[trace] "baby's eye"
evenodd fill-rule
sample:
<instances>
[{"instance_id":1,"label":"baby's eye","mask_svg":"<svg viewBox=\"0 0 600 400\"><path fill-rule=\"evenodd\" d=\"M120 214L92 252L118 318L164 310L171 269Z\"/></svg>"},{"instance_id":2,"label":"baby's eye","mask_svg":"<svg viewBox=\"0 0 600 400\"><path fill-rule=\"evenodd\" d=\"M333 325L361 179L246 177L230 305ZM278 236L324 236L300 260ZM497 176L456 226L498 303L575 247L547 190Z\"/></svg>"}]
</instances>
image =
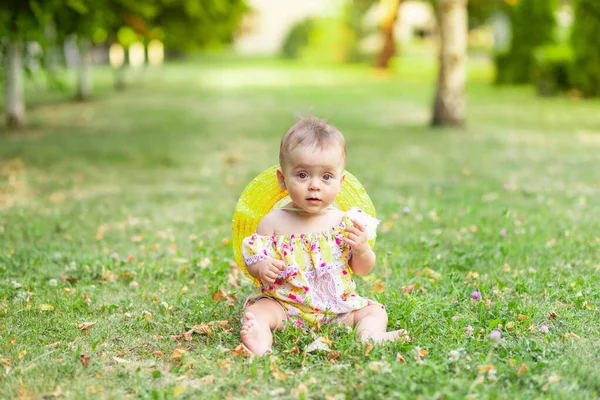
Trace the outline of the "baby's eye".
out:
<instances>
[{"instance_id":1,"label":"baby's eye","mask_svg":"<svg viewBox=\"0 0 600 400\"><path fill-rule=\"evenodd\" d=\"M306 173L302 172L298 173L297 175L299 178L304 179L308 177L308 175Z\"/></svg>"},{"instance_id":2,"label":"baby's eye","mask_svg":"<svg viewBox=\"0 0 600 400\"><path fill-rule=\"evenodd\" d=\"M333 176L329 174L325 174L323 177L323 179L327 181L328 180L334 179L333 178Z\"/></svg>"}]
</instances>

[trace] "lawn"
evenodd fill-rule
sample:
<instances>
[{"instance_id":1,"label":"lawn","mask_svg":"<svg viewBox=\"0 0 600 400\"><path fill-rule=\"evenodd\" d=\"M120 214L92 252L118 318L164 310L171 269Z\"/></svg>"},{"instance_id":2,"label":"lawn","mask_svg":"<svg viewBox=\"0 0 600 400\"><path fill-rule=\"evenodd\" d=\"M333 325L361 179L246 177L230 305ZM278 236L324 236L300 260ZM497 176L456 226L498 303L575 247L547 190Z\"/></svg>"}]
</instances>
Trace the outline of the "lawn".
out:
<instances>
[{"instance_id":1,"label":"lawn","mask_svg":"<svg viewBox=\"0 0 600 400\"><path fill-rule=\"evenodd\" d=\"M530 87L498 88L490 85L491 72L486 62L472 61L468 91L468 124L465 130L436 130L428 127L435 72L432 63L411 59L397 61L393 74L381 75L362 67L307 67L272 61L203 60L166 66L163 71L147 71L124 92L112 92L110 71L98 70L95 100L81 104L66 101L61 93L45 93L43 82L28 83L29 128L22 133L0 134L0 392L4 398L322 398L329 399L418 398L561 398L598 399L600 390L600 102L565 98L539 99ZM413 342L369 347L356 341L351 331L330 326L305 332L291 327L277 334L272 356L249 358L238 354L241 307L252 286L233 264L230 224L236 201L249 180L276 162L280 138L296 116L308 113L330 120L347 136L348 168L367 188L381 220L377 245L378 264L370 276L358 280L359 290L387 305L391 328L406 328ZM321 337L331 341L331 351L307 352L309 344ZM499 340L489 339L493 329L502 332ZM474 291L481 292L481 300L471 298Z\"/></svg>"}]
</instances>

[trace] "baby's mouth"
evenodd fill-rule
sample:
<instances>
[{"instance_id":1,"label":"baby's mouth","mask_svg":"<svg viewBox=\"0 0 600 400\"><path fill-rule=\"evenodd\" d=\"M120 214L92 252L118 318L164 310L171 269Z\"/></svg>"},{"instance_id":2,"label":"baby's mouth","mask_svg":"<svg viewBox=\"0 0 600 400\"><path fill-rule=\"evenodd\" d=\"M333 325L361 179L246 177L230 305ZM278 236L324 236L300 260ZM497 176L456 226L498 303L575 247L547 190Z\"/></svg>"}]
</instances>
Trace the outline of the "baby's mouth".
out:
<instances>
[{"instance_id":1,"label":"baby's mouth","mask_svg":"<svg viewBox=\"0 0 600 400\"><path fill-rule=\"evenodd\" d=\"M306 200L312 203L313 202L320 202L321 200L317 198L307 198Z\"/></svg>"}]
</instances>

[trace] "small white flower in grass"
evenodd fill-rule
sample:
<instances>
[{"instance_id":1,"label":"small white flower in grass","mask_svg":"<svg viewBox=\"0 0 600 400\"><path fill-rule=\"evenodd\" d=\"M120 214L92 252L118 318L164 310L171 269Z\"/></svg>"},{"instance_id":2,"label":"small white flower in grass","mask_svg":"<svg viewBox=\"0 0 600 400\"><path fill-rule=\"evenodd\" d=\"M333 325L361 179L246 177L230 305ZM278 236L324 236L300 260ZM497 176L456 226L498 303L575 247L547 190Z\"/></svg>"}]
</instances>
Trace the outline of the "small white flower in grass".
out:
<instances>
[{"instance_id":1,"label":"small white flower in grass","mask_svg":"<svg viewBox=\"0 0 600 400\"><path fill-rule=\"evenodd\" d=\"M460 352L457 350L451 350L449 353L449 359L451 362L455 362L459 360L460 358Z\"/></svg>"},{"instance_id":2,"label":"small white flower in grass","mask_svg":"<svg viewBox=\"0 0 600 400\"><path fill-rule=\"evenodd\" d=\"M51 286L56 287L58 284L57 279L50 279L48 283Z\"/></svg>"},{"instance_id":3,"label":"small white flower in grass","mask_svg":"<svg viewBox=\"0 0 600 400\"><path fill-rule=\"evenodd\" d=\"M404 207L403 209L403 213L408 214L410 213L410 208L408 207Z\"/></svg>"},{"instance_id":4,"label":"small white flower in grass","mask_svg":"<svg viewBox=\"0 0 600 400\"><path fill-rule=\"evenodd\" d=\"M503 189L506 190L508 190L510 187L510 185L506 183L503 185Z\"/></svg>"},{"instance_id":5,"label":"small white flower in grass","mask_svg":"<svg viewBox=\"0 0 600 400\"><path fill-rule=\"evenodd\" d=\"M112 252L111 258L115 259L115 260L119 258L119 254L115 252L113 254Z\"/></svg>"},{"instance_id":6,"label":"small white flower in grass","mask_svg":"<svg viewBox=\"0 0 600 400\"><path fill-rule=\"evenodd\" d=\"M498 341L500 340L502 335L500 331L498 330L492 330L489 336L490 339L494 341Z\"/></svg>"},{"instance_id":7,"label":"small white flower in grass","mask_svg":"<svg viewBox=\"0 0 600 400\"><path fill-rule=\"evenodd\" d=\"M11 283L11 284L14 289L18 289L21 288L22 285L19 283L13 280Z\"/></svg>"},{"instance_id":8,"label":"small white flower in grass","mask_svg":"<svg viewBox=\"0 0 600 400\"><path fill-rule=\"evenodd\" d=\"M466 336L470 337L473 336L474 328L472 326L468 326L464 328L464 332Z\"/></svg>"},{"instance_id":9,"label":"small white flower in grass","mask_svg":"<svg viewBox=\"0 0 600 400\"><path fill-rule=\"evenodd\" d=\"M545 334L549 332L549 330L548 326L544 325L542 325L539 329L540 332Z\"/></svg>"},{"instance_id":10,"label":"small white flower in grass","mask_svg":"<svg viewBox=\"0 0 600 400\"><path fill-rule=\"evenodd\" d=\"M506 231L507 230L503 228L500 232L500 235L503 237L505 237L507 233Z\"/></svg>"}]
</instances>

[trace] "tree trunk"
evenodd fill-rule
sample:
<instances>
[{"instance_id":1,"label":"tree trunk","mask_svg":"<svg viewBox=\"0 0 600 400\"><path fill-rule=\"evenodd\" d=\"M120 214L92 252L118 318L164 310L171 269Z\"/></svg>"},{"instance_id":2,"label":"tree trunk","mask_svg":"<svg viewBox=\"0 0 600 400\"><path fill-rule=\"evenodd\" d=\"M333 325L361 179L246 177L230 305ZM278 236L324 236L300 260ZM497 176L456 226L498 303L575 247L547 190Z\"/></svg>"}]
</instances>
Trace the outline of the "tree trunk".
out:
<instances>
[{"instance_id":1,"label":"tree trunk","mask_svg":"<svg viewBox=\"0 0 600 400\"><path fill-rule=\"evenodd\" d=\"M6 64L5 89L5 110L6 124L9 129L23 127L25 120L24 91L23 80L23 70L22 59L23 43L19 41L7 43Z\"/></svg>"},{"instance_id":2,"label":"tree trunk","mask_svg":"<svg viewBox=\"0 0 600 400\"><path fill-rule=\"evenodd\" d=\"M439 30L441 39L439 61L439 70L436 95L433 113L432 125L437 126L443 125L462 126L465 122L465 106L464 89L466 77L467 47L467 35L468 31L467 20L466 0L440 0L437 12Z\"/></svg>"},{"instance_id":3,"label":"tree trunk","mask_svg":"<svg viewBox=\"0 0 600 400\"><path fill-rule=\"evenodd\" d=\"M77 77L77 85L75 97L76 99L81 101L89 99L91 95L91 61L90 42L86 39L79 39L78 41L79 59Z\"/></svg>"},{"instance_id":4,"label":"tree trunk","mask_svg":"<svg viewBox=\"0 0 600 400\"><path fill-rule=\"evenodd\" d=\"M376 62L376 68L387 69L390 60L395 54L394 28L397 18L401 0L387 0L382 3L386 3L386 9L384 18L381 25L384 38L384 43L381 51L377 57Z\"/></svg>"}]
</instances>

